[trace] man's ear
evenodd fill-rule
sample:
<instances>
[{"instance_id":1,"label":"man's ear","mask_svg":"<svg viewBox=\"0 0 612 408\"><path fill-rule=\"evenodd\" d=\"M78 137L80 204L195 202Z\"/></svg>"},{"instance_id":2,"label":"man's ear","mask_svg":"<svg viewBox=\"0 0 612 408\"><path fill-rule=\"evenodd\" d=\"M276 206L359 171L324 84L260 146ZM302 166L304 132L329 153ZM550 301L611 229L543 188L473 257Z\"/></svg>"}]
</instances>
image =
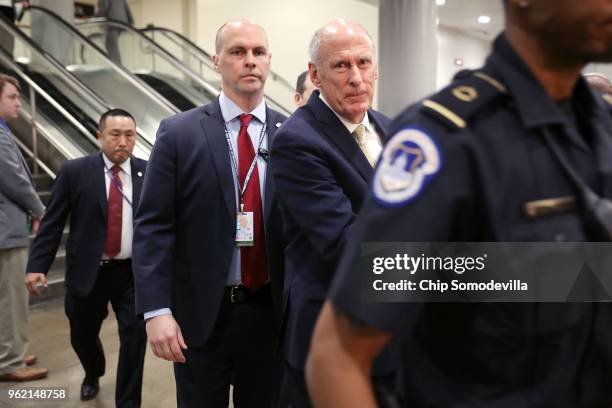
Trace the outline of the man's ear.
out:
<instances>
[{"instance_id":1,"label":"man's ear","mask_svg":"<svg viewBox=\"0 0 612 408\"><path fill-rule=\"evenodd\" d=\"M316 66L313 62L309 62L308 65L309 74L311 82L312 82L315 87L319 88L321 83L318 70Z\"/></svg>"}]
</instances>

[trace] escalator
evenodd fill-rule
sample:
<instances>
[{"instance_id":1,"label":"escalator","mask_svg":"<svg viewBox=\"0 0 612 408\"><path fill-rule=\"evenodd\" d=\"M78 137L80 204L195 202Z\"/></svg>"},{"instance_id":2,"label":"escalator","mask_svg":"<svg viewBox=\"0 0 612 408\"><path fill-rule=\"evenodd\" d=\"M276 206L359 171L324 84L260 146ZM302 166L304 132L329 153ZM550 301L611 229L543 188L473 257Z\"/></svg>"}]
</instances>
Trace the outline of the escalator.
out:
<instances>
[{"instance_id":1,"label":"escalator","mask_svg":"<svg viewBox=\"0 0 612 408\"><path fill-rule=\"evenodd\" d=\"M36 143L25 137L24 143L28 148L48 153L48 157L40 156L49 168L56 171L64 160L82 156L98 150L96 136L98 118L110 107L51 56L38 47L31 39L5 19L0 17L0 29L3 35L10 36L11 41L2 43L2 47L8 47L6 43L13 44L10 50L0 47L0 69L18 78L22 85L22 100L25 105L21 115L29 115L31 105L34 109L32 114L36 116L35 121L24 116L23 128L31 128L30 122L35 124L41 136ZM152 145L140 137L134 152L137 157L148 158ZM46 148L36 144L47 144Z\"/></svg>"},{"instance_id":2,"label":"escalator","mask_svg":"<svg viewBox=\"0 0 612 408\"><path fill-rule=\"evenodd\" d=\"M125 24L105 19L93 19L75 24L76 28L92 42L100 48L106 50L109 56L158 92L180 109L184 111L199 106L210 103L218 95L218 90L209 84L182 64L180 61L139 31Z\"/></svg>"},{"instance_id":3,"label":"escalator","mask_svg":"<svg viewBox=\"0 0 612 408\"><path fill-rule=\"evenodd\" d=\"M31 5L25 12L17 33L29 47L39 50L39 55L30 55L30 49L22 50L16 46L16 61L21 63L26 72L42 74L43 78L32 76L40 81L51 80L45 69L40 67L42 59L43 65L50 61L90 94L91 98L96 100L107 108L121 108L131 113L136 120L139 137L134 155L147 159L154 141L157 129L161 120L180 111L176 106L126 69L112 61L102 50L92 43L77 30L51 11ZM85 109L76 101L72 92L52 81L44 87L52 85L71 102L96 122L102 112L86 107Z\"/></svg>"},{"instance_id":4,"label":"escalator","mask_svg":"<svg viewBox=\"0 0 612 408\"><path fill-rule=\"evenodd\" d=\"M164 44L172 47L173 53L141 31L123 23L103 18L97 18L80 22L75 25L84 35L99 47L107 49L112 54L107 43L108 33L113 30L118 33L117 46L122 64L129 70L180 107L187 99L193 103L189 108L206 104L213 100L220 91L221 87L219 74L212 68L212 63L209 56L201 56L202 51L198 48L194 50L192 45L185 49L177 50L175 43ZM290 114L293 98L293 92L285 92L291 105L281 104L270 94L270 90L275 89L275 75L271 73L266 84L266 101L270 107L286 115ZM184 97L182 101L180 95Z\"/></svg>"},{"instance_id":5,"label":"escalator","mask_svg":"<svg viewBox=\"0 0 612 408\"><path fill-rule=\"evenodd\" d=\"M157 44L162 47L176 58L192 71L216 88L220 89L219 77L217 72L214 70L211 55L183 35L175 31L165 28L150 25L140 31L150 38ZM266 98L272 108L286 114L294 110L294 87L283 78L274 72L270 71L265 87Z\"/></svg>"}]
</instances>

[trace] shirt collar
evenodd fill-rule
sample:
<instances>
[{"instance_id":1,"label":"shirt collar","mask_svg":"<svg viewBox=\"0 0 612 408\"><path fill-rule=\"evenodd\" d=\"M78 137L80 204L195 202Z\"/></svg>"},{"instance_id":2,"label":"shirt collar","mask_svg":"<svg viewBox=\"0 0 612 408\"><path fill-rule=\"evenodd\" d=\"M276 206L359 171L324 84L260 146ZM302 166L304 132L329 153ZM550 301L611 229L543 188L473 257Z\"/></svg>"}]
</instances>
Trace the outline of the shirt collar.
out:
<instances>
[{"instance_id":1,"label":"shirt collar","mask_svg":"<svg viewBox=\"0 0 612 408\"><path fill-rule=\"evenodd\" d=\"M0 117L0 127L2 127L6 129L9 129L7 124L6 123L3 119L4 118Z\"/></svg>"},{"instance_id":2,"label":"shirt collar","mask_svg":"<svg viewBox=\"0 0 612 408\"><path fill-rule=\"evenodd\" d=\"M373 133L369 119L368 113L366 110L364 117L360 123L356 124L350 122L344 118L332 109L330 105L325 99L319 91L319 97L329 108L338 118L351 134L352 134L359 125L362 123L369 133Z\"/></svg>"},{"instance_id":3,"label":"shirt collar","mask_svg":"<svg viewBox=\"0 0 612 408\"><path fill-rule=\"evenodd\" d=\"M219 103L222 115L225 123L228 123L243 113L247 113L251 114L262 124L266 122L266 109L265 100L262 100L258 106L254 108L251 112L245 112L235 103L221 91L219 98Z\"/></svg>"},{"instance_id":4,"label":"shirt collar","mask_svg":"<svg viewBox=\"0 0 612 408\"><path fill-rule=\"evenodd\" d=\"M120 165L121 170L127 174L129 176L131 176L131 159L128 157L129 158L122 163ZM106 168L106 169L110 170L114 165L114 164L103 152L102 155Z\"/></svg>"},{"instance_id":5,"label":"shirt collar","mask_svg":"<svg viewBox=\"0 0 612 408\"><path fill-rule=\"evenodd\" d=\"M553 124L566 124L567 120L555 101L551 98L528 67L516 52L506 38L504 32L495 39L492 53L487 60L486 66L493 68L500 81L504 83L509 92L513 97L517 111L526 127L535 127ZM588 110L592 110L596 104L583 79L579 78L571 97L575 106L583 106Z\"/></svg>"}]
</instances>

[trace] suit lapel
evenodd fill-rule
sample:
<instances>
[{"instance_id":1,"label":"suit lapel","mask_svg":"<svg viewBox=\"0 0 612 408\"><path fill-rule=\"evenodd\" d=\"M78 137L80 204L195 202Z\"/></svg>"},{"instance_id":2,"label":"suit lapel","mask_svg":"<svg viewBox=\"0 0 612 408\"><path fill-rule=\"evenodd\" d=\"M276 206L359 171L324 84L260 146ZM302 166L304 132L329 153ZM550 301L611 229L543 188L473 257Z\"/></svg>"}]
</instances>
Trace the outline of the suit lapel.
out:
<instances>
[{"instance_id":1,"label":"suit lapel","mask_svg":"<svg viewBox=\"0 0 612 408\"><path fill-rule=\"evenodd\" d=\"M318 91L314 91L307 103L320 125L320 129L327 138L335 145L361 176L366 181L370 180L373 170L371 166L351 134L330 108L320 99Z\"/></svg>"},{"instance_id":2,"label":"suit lapel","mask_svg":"<svg viewBox=\"0 0 612 408\"><path fill-rule=\"evenodd\" d=\"M266 106L267 136L267 147L269 152L273 144L275 133L282 123L283 118L278 115ZM264 220L267 221L274 197L274 184L272 180L273 178L268 165L267 164L266 169L264 192Z\"/></svg>"},{"instance_id":3,"label":"suit lapel","mask_svg":"<svg viewBox=\"0 0 612 408\"><path fill-rule=\"evenodd\" d=\"M108 219L107 218L107 198L105 180L105 173L104 162L102 157L102 153L98 153L98 154L91 156L90 164L91 168L91 172L90 172L93 182L89 185L96 189L96 194L104 220Z\"/></svg>"},{"instance_id":4,"label":"suit lapel","mask_svg":"<svg viewBox=\"0 0 612 408\"><path fill-rule=\"evenodd\" d=\"M230 217L235 217L236 211L235 185L230 162L230 154L225 135L224 123L218 100L217 98L214 102L206 106L204 110L204 116L201 120L201 124L205 138L210 148L211 156L217 175L223 198Z\"/></svg>"},{"instance_id":5,"label":"suit lapel","mask_svg":"<svg viewBox=\"0 0 612 408\"><path fill-rule=\"evenodd\" d=\"M381 143L384 149L384 147L389 137L387 133L388 129L382 122L379 117L380 114L369 108L368 112L368 116L371 123L376 129L381 139Z\"/></svg>"},{"instance_id":6,"label":"suit lapel","mask_svg":"<svg viewBox=\"0 0 612 408\"><path fill-rule=\"evenodd\" d=\"M143 169L139 162L133 157L131 159L132 183L133 188L132 191L132 210L134 214L138 205L142 186L143 178Z\"/></svg>"}]
</instances>

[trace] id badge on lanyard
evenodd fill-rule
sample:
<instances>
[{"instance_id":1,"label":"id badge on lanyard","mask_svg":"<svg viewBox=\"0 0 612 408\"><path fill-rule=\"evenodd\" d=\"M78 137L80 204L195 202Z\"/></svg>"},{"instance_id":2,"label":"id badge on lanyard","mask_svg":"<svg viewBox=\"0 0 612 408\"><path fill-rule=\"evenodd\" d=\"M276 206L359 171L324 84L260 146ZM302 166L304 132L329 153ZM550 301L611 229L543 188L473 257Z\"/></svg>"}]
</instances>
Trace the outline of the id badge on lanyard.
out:
<instances>
[{"instance_id":1,"label":"id badge on lanyard","mask_svg":"<svg viewBox=\"0 0 612 408\"><path fill-rule=\"evenodd\" d=\"M246 189L251 178L252 173L257 163L257 153L256 153L245 178L244 185L238 190L239 198L239 210L236 219L237 220L235 242L237 247L249 247L254 245L255 238L254 233L254 213L250 211L244 212L243 196ZM236 158L227 129L225 127L225 133L231 156L232 162L237 178L239 173ZM266 125L264 122L260 135L257 152L258 152L265 134Z\"/></svg>"},{"instance_id":2,"label":"id badge on lanyard","mask_svg":"<svg viewBox=\"0 0 612 408\"><path fill-rule=\"evenodd\" d=\"M237 246L242 247L254 246L254 221L253 212L243 212L243 205L241 205L241 210L237 214L237 219L236 236L235 241Z\"/></svg>"}]
</instances>

